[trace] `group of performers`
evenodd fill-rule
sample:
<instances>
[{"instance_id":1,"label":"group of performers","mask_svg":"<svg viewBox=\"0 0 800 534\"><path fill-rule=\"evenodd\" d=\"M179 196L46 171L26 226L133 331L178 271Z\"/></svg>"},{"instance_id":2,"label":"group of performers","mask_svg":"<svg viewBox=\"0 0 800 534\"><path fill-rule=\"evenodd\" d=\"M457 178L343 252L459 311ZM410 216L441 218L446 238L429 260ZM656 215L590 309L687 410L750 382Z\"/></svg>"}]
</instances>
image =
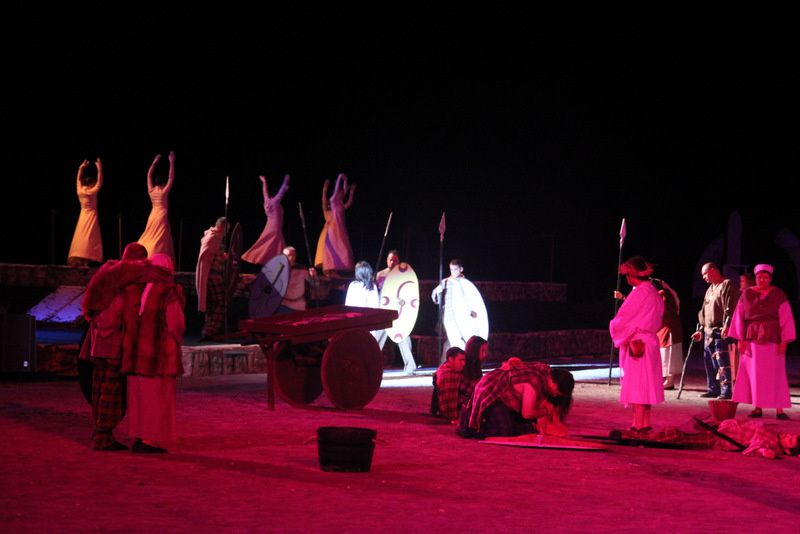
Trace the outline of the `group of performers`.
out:
<instances>
[{"instance_id":1,"label":"group of performers","mask_svg":"<svg viewBox=\"0 0 800 534\"><path fill-rule=\"evenodd\" d=\"M121 261L106 262L89 284L83 310L92 327L81 354L94 362L95 449L120 450L111 433L121 417L125 378L127 374L129 418L137 436L136 450L148 452L165 450L157 444L174 436L174 378L180 374L180 341L184 332L183 296L172 280L174 252L168 214L168 198L175 179L175 153L170 151L167 179L156 174L161 155L156 155L147 173L147 190L153 207L137 246L129 245ZM458 432L465 437L512 435L525 430L564 436L563 421L571 406L574 381L570 373L511 357L501 367L484 375L480 367L487 354L488 318L476 286L464 277L462 261L455 259L450 262L450 274L431 293L432 302L439 304L446 341L442 350L443 363L434 376L432 411L458 425ZM762 417L764 408L774 408L779 419L789 419L784 409L791 406L785 363L786 344L795 339L794 322L786 294L772 285L773 266L761 263L754 268L755 284L738 294L713 264L705 264L702 273L709 286L693 339L704 342L708 389L702 396L753 404L752 418ZM672 389L683 358L678 295L665 281L652 278L653 267L640 257L631 257L619 267L632 289L627 297L615 291L615 297L624 301L608 327L615 345L620 348L621 384L619 401L634 408L630 435L652 435L651 407L664 401L664 389ZM393 250L386 257L386 268L375 274L367 261L354 262L344 214L352 204L355 188L343 173L338 175L331 196L327 179L322 187L322 206L325 222L319 238L313 267L296 266L296 249L285 244L281 201L290 187L290 175L286 175L277 193L270 197L266 177L260 176L266 224L256 241L240 258L259 267L280 253L286 256L292 271L281 311L305 310L307 287L319 267L325 275L354 272L354 280L348 287L345 305L379 308L383 283L400 263L399 251ZM206 315L201 336L208 339L222 332L223 315L226 218L220 218L202 236L196 271L198 309ZM88 159L79 164L76 187L81 209L68 257L69 264L83 266L104 260L97 213L97 196L103 184L103 170L100 158L95 161L96 176L90 176ZM397 341L407 375L417 370L408 335ZM153 417L145 401L156 397L167 411ZM740 367L736 383L730 355L733 340ZM387 337L385 330L373 332L382 349ZM157 336L168 332L163 344Z\"/></svg>"},{"instance_id":2,"label":"group of performers","mask_svg":"<svg viewBox=\"0 0 800 534\"><path fill-rule=\"evenodd\" d=\"M698 330L692 335L695 341L704 341L704 358L708 389L701 397L751 404L754 408L748 417L761 418L764 408L776 409L776 419L789 420L783 409L791 407L786 368L786 346L797 338L791 308L784 292L772 285L773 267L768 264L759 264L753 269L756 285L744 288L740 296L729 279L724 278L715 264L706 262L701 272L709 287L698 315ZM628 433L646 436L653 434L651 423L651 407L664 401L664 385L658 331L663 328L665 312L665 293L657 289L652 278L653 266L639 256L626 260L619 268L632 290L610 323L610 332L615 345L620 349L621 382L620 401L633 406L633 423ZM730 357L731 348L734 343L739 356L738 376L734 383Z\"/></svg>"},{"instance_id":3,"label":"group of performers","mask_svg":"<svg viewBox=\"0 0 800 534\"><path fill-rule=\"evenodd\" d=\"M92 437L93 449L103 451L127 450L127 446L114 439L113 432L127 411L128 435L134 438L131 450L137 453L165 453L164 445L176 439L175 413L176 409L176 378L183 374L181 348L185 325L183 287L174 283L172 260L164 253L155 253L148 257L147 250L140 243L131 243L126 248L121 260L109 260L100 267L88 284L82 303L82 312L90 325L81 348L80 359L92 362L91 399L94 430Z\"/></svg>"},{"instance_id":4,"label":"group of performers","mask_svg":"<svg viewBox=\"0 0 800 534\"><path fill-rule=\"evenodd\" d=\"M98 205L97 198L103 183L103 169L99 156L95 161L96 175L91 175L85 171L89 166L89 161L85 160L79 165L76 186L81 209L68 254L68 265L87 266L91 263L102 263L104 256L98 214ZM172 150L168 155L169 167L167 178L156 172L157 165L161 159L161 154L155 156L147 172L147 191L151 201L152 208L144 230L137 242L143 245L149 255L160 253L169 256L173 263L175 259L173 243L169 220L168 199L175 179L175 154Z\"/></svg>"}]
</instances>

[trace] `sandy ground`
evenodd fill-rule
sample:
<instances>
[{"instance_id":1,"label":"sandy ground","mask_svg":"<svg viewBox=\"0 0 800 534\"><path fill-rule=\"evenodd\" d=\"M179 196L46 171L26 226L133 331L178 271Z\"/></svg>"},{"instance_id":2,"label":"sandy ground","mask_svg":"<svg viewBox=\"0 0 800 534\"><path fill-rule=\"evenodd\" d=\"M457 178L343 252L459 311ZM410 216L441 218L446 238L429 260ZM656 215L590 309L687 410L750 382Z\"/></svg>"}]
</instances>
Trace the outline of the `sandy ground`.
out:
<instances>
[{"instance_id":1,"label":"sandy ground","mask_svg":"<svg viewBox=\"0 0 800 534\"><path fill-rule=\"evenodd\" d=\"M294 408L279 400L274 413L266 409L264 374L179 379L178 416L181 439L166 455L96 452L89 449L90 411L75 381L0 382L0 426L4 440L0 453L0 532L341 532L548 531L797 532L800 521L800 458L768 460L719 451L691 451L612 446L600 453L493 446L455 436L452 426L427 414L431 387L411 387L415 380L387 379L374 401L363 410L348 412L333 409L323 396L312 408ZM321 426L356 426L376 429L379 438L370 473L333 473L320 470L316 442L304 443ZM603 433L630 425L630 413L617 402L618 387L582 381L576 388L574 409L568 421L573 435ZM674 390L654 412L656 426L680 424L706 409L699 375L689 378L689 388L678 401ZM763 422L800 433L799 391L794 380L792 421L779 422L769 410ZM739 406L740 418L751 408Z\"/></svg>"}]
</instances>

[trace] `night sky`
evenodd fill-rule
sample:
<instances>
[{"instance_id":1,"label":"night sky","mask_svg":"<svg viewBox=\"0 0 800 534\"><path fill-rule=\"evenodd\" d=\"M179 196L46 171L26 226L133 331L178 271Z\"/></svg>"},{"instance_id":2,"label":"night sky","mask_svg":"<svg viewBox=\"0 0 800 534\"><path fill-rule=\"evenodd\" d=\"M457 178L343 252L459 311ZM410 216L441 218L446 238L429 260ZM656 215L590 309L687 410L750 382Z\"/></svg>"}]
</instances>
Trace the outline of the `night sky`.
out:
<instances>
[{"instance_id":1,"label":"night sky","mask_svg":"<svg viewBox=\"0 0 800 534\"><path fill-rule=\"evenodd\" d=\"M284 234L306 258L296 203L304 203L312 256L322 222L319 197L323 180L344 171L358 187L347 221L356 258L375 263L389 211L395 212L386 248L399 248L423 279L438 277L438 222L447 211L446 257L462 257L468 277L477 280L550 280L569 283L572 299L604 297L614 287L620 220L629 221L624 256L639 254L658 264L657 272L680 290L688 290L702 250L725 230L729 212L740 211L744 227L743 262L770 261L785 272L792 266L772 241L781 227L800 235L796 188L798 161L797 15L771 6L751 6L734 13L691 7L508 10L493 4L465 9L462 5L344 9L333 3L327 6L264 7L240 13L221 8L110 7L80 14L74 6L29 8L4 22L7 96L4 103L8 169L7 221L0 262L51 262L51 217L55 217L55 262L64 263L79 209L73 181L80 160L103 158L106 181L98 199L106 256L117 256L117 216L123 217L123 242L138 238L150 209L145 175L154 154L176 151L176 182L170 198L172 229L183 270L193 270L202 231L224 212L225 176L232 180L228 216L242 224L248 247L265 225L258 174L266 175L274 192L286 172L293 176L285 201Z\"/></svg>"}]
</instances>

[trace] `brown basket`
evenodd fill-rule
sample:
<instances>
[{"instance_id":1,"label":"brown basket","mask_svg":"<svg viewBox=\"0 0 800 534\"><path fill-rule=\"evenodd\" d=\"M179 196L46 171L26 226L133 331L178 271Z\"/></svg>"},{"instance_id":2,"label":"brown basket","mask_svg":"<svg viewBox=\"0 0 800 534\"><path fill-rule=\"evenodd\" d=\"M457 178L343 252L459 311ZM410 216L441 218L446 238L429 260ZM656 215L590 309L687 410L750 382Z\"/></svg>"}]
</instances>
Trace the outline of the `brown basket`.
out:
<instances>
[{"instance_id":1,"label":"brown basket","mask_svg":"<svg viewBox=\"0 0 800 534\"><path fill-rule=\"evenodd\" d=\"M726 419L731 419L735 418L736 410L737 412L738 402L724 399L713 399L708 401L709 408L712 416L715 420L720 422Z\"/></svg>"}]
</instances>

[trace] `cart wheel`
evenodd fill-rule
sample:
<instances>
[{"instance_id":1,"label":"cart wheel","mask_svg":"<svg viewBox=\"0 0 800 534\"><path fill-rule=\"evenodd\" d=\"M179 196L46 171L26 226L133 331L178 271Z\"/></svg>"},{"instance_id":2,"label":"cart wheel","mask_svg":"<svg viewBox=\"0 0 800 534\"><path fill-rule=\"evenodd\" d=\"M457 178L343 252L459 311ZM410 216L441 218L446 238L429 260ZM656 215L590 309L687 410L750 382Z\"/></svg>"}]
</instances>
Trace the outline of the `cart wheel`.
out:
<instances>
[{"instance_id":1,"label":"cart wheel","mask_svg":"<svg viewBox=\"0 0 800 534\"><path fill-rule=\"evenodd\" d=\"M378 343L366 329L352 329L337 333L331 339L323 355L321 371L323 388L328 398L337 408L348 409L359 409L368 404L378 392L382 380L383 362Z\"/></svg>"},{"instance_id":2,"label":"cart wheel","mask_svg":"<svg viewBox=\"0 0 800 534\"><path fill-rule=\"evenodd\" d=\"M304 354L297 351L286 351L275 361L275 384L276 390L281 399L291 405L302 406L309 404L318 398L323 390L320 373L320 358L318 349L316 354Z\"/></svg>"}]
</instances>

